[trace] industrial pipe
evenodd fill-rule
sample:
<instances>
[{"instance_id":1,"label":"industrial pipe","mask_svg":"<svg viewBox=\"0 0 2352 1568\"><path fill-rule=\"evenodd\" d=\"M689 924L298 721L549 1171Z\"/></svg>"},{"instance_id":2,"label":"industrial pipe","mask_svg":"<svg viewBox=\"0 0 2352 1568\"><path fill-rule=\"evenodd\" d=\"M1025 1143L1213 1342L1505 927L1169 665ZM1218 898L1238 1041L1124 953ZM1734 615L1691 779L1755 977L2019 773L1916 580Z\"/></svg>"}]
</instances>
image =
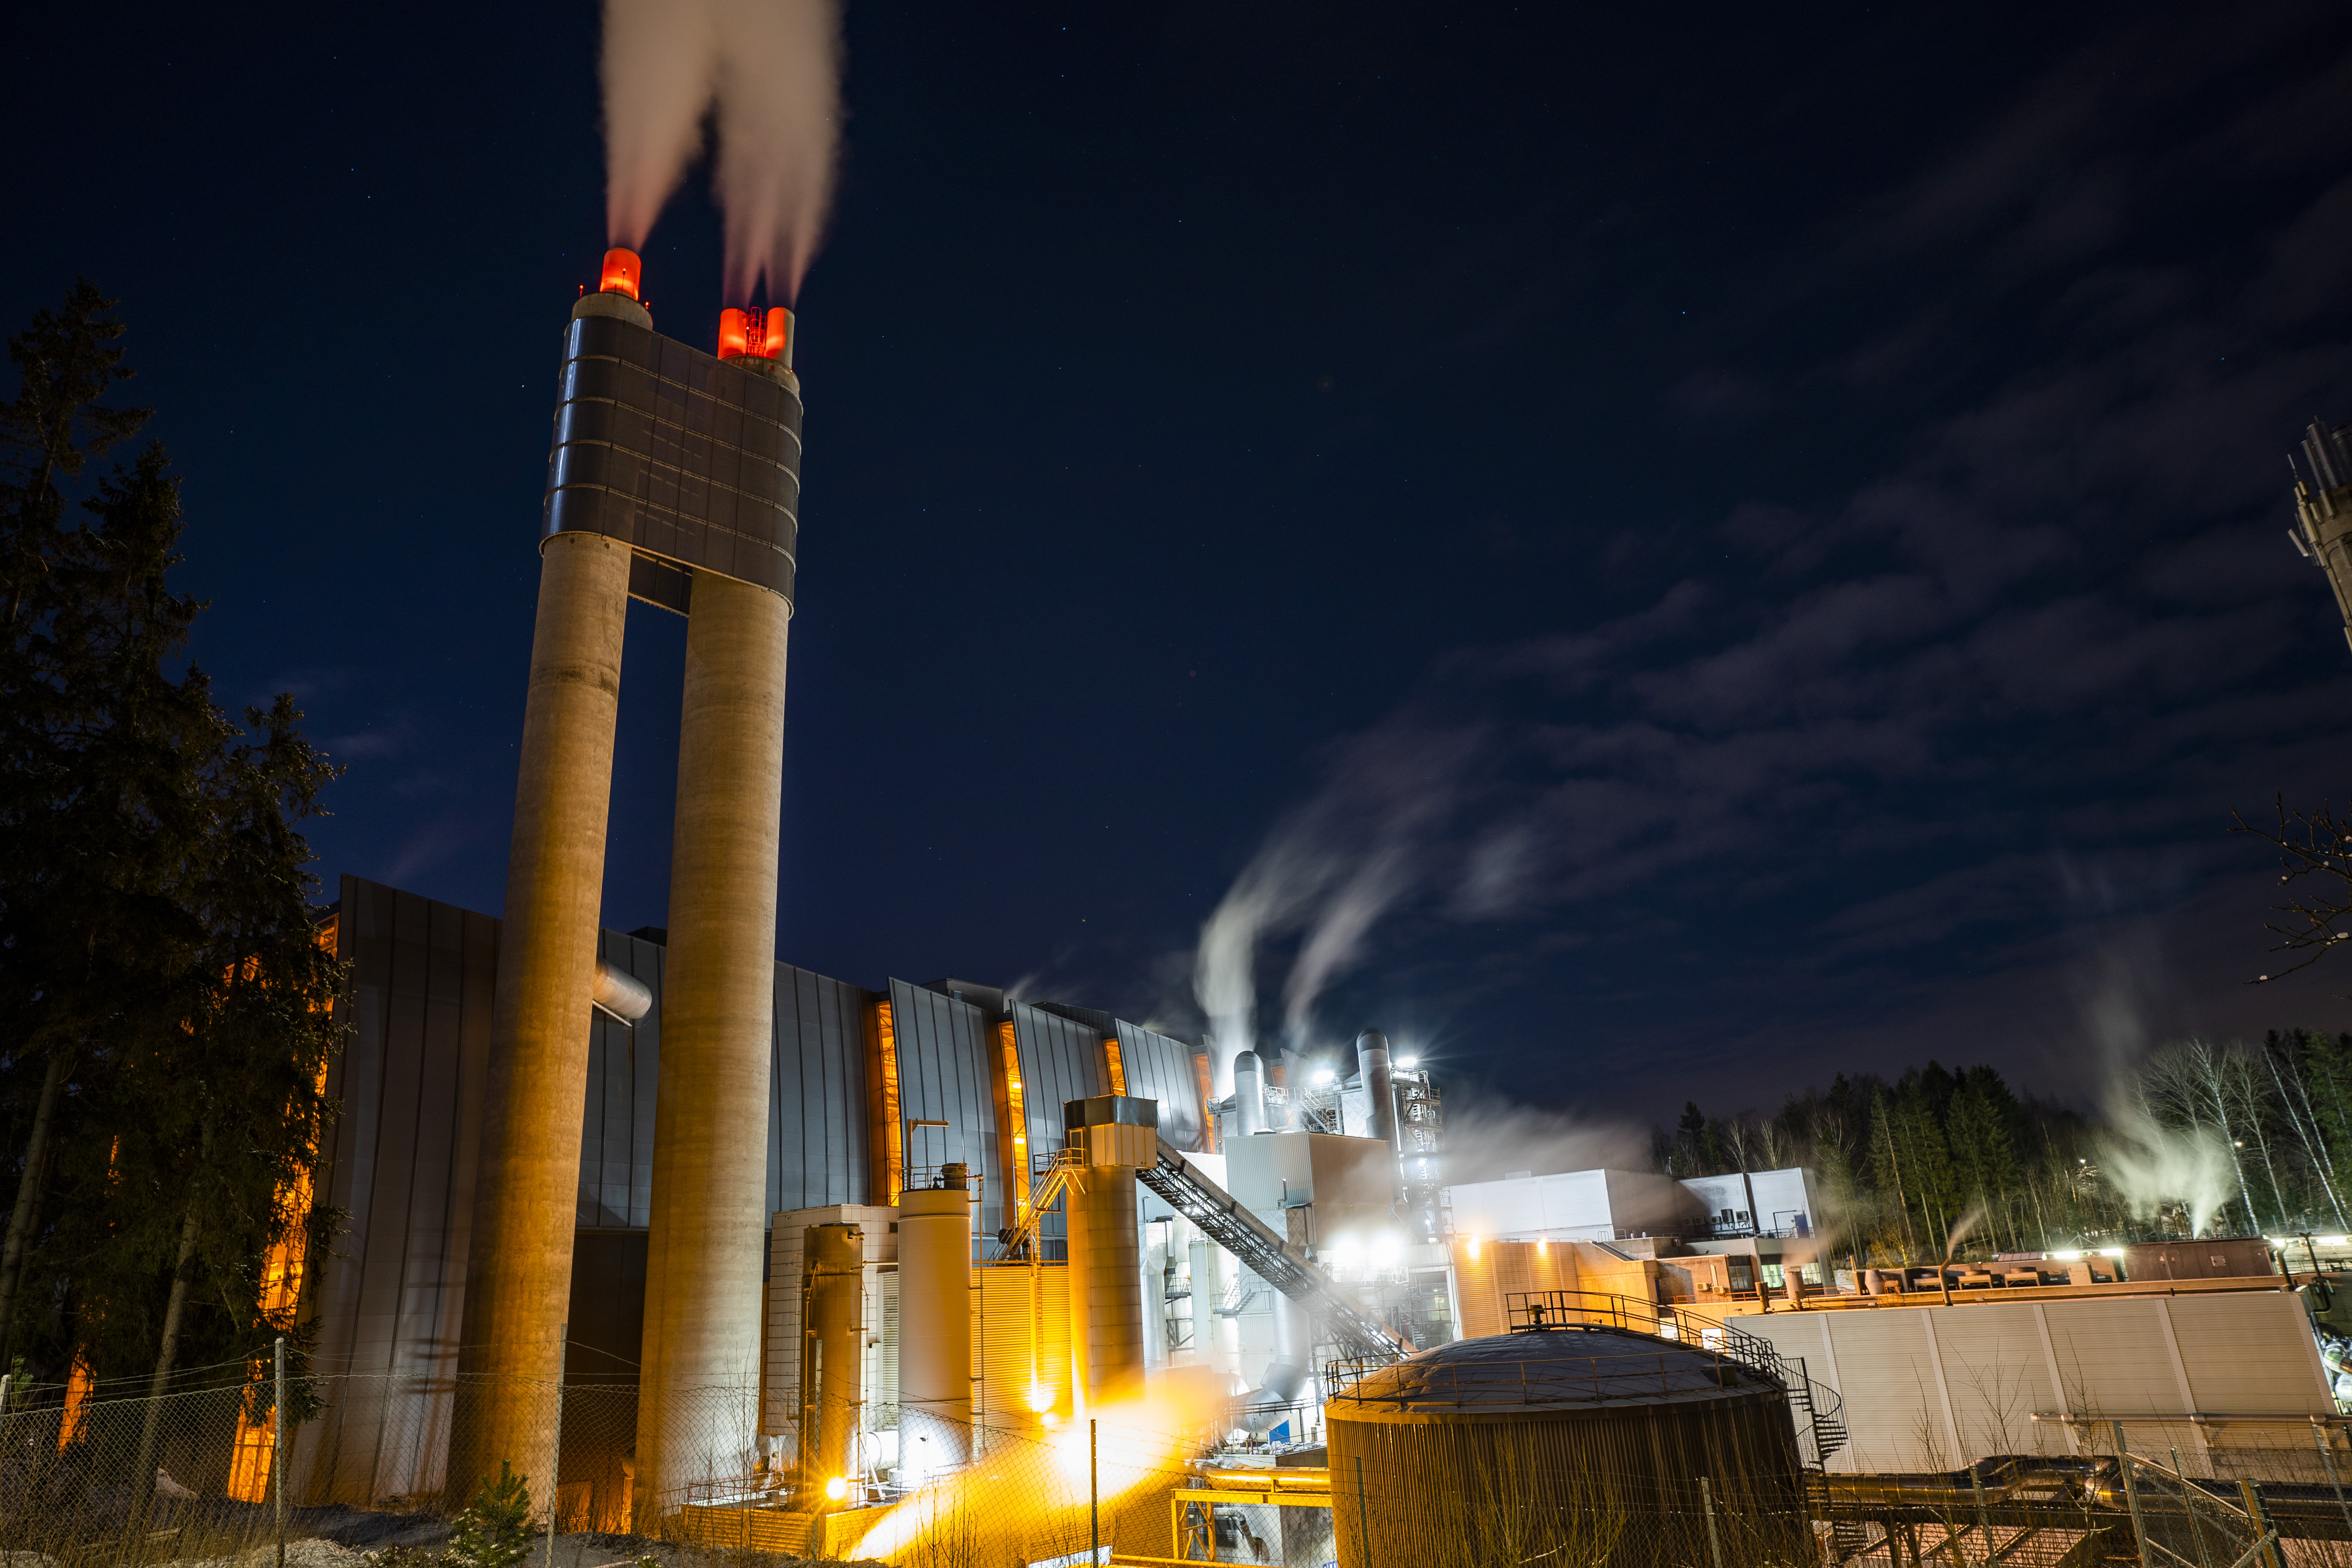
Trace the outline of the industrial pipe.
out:
<instances>
[{"instance_id":1,"label":"industrial pipe","mask_svg":"<svg viewBox=\"0 0 2352 1568\"><path fill-rule=\"evenodd\" d=\"M899 1458L905 1484L913 1485L970 1458L971 1426L971 1306L970 1195L966 1165L944 1164L938 1188L905 1191L898 1205L899 1270L898 1398L900 1406Z\"/></svg>"},{"instance_id":2,"label":"industrial pipe","mask_svg":"<svg viewBox=\"0 0 2352 1568\"><path fill-rule=\"evenodd\" d=\"M593 1005L623 1025L633 1026L648 1015L654 1004L651 990L642 981L601 959L596 963L591 994Z\"/></svg>"},{"instance_id":3,"label":"industrial pipe","mask_svg":"<svg viewBox=\"0 0 2352 1568\"><path fill-rule=\"evenodd\" d=\"M852 1502L856 1479L854 1446L862 1400L864 1241L862 1227L850 1224L830 1224L806 1227L803 1253L800 1452L797 1475L803 1508L815 1509Z\"/></svg>"},{"instance_id":4,"label":"industrial pipe","mask_svg":"<svg viewBox=\"0 0 2352 1568\"><path fill-rule=\"evenodd\" d=\"M1356 1046L1361 1085L1366 1097L1370 1136L1395 1145L1397 1137L1395 1106L1389 1043L1383 1032L1369 1028L1358 1036Z\"/></svg>"},{"instance_id":5,"label":"industrial pipe","mask_svg":"<svg viewBox=\"0 0 2352 1568\"><path fill-rule=\"evenodd\" d=\"M1262 1434L1288 1417L1290 1406L1297 1404L1311 1373L1311 1325L1305 1307L1277 1289L1274 1293L1274 1359L1267 1368L1260 1386L1244 1396L1244 1426L1254 1434Z\"/></svg>"},{"instance_id":6,"label":"industrial pipe","mask_svg":"<svg viewBox=\"0 0 2352 1568\"><path fill-rule=\"evenodd\" d=\"M1264 1068L1262 1059L1254 1050L1244 1048L1234 1057L1233 1066L1234 1090L1234 1098L1235 1131L1241 1135L1250 1135L1267 1131L1264 1087Z\"/></svg>"}]
</instances>

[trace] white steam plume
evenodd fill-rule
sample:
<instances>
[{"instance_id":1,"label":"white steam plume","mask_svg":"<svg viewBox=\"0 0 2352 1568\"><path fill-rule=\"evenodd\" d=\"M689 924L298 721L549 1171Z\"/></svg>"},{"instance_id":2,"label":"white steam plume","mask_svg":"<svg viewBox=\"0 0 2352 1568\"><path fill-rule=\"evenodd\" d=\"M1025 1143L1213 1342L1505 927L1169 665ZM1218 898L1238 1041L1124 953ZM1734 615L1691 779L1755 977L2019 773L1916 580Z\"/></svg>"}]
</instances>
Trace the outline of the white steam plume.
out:
<instances>
[{"instance_id":1,"label":"white steam plume","mask_svg":"<svg viewBox=\"0 0 2352 1568\"><path fill-rule=\"evenodd\" d=\"M747 304L763 281L772 299L793 300L818 246L832 195L840 133L840 18L836 0L606 0L602 68L608 150L608 232L611 243L641 249L660 211L701 149L703 121L715 110L718 147L715 189L726 219L726 300Z\"/></svg>"},{"instance_id":2,"label":"white steam plume","mask_svg":"<svg viewBox=\"0 0 2352 1568\"><path fill-rule=\"evenodd\" d=\"M1431 842L1463 799L1466 763L1480 743L1475 733L1423 735L1408 746L1377 731L1344 750L1318 797L1278 825L1204 924L1194 957L1194 993L1216 1043L1218 1092L1228 1090L1231 1056L1256 1041L1256 961L1260 941L1302 933L1284 989L1284 1041L1295 1051L1314 1044L1314 1005L1329 982L1360 959L1367 936L1381 919L1422 885Z\"/></svg>"},{"instance_id":3,"label":"white steam plume","mask_svg":"<svg viewBox=\"0 0 2352 1568\"><path fill-rule=\"evenodd\" d=\"M2147 1094L2147 1035L2139 1001L2161 969L2151 955L2125 944L2106 953L2102 984L2085 1005L2085 1020L2100 1047L2107 1076L2097 1154L2102 1174L2137 1216L2149 1219L2167 1203L2179 1203L2187 1210L2192 1235L2206 1234L2231 1196L2235 1181L2231 1153L2219 1132L2201 1125L2168 1125L2158 1117Z\"/></svg>"}]
</instances>

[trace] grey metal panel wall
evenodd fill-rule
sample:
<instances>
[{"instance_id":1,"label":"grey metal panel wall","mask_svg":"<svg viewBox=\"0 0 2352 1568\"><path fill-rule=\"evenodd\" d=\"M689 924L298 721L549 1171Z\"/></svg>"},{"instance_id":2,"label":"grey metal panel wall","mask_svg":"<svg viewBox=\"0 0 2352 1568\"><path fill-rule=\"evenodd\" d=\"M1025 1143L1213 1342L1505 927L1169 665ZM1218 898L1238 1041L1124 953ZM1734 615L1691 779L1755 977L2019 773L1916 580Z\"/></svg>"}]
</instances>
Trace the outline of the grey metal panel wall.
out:
<instances>
[{"instance_id":1,"label":"grey metal panel wall","mask_svg":"<svg viewBox=\"0 0 2352 1568\"><path fill-rule=\"evenodd\" d=\"M338 952L354 965L346 1043L329 1084L344 1107L331 1135L324 1200L348 1214L348 1230L315 1266L311 1309L319 1321L320 1370L360 1374L320 1421L304 1427L296 1457L298 1483L308 1498L362 1503L438 1486L454 1376L490 1015L498 924L487 917L346 877L338 926Z\"/></svg>"},{"instance_id":2,"label":"grey metal panel wall","mask_svg":"<svg viewBox=\"0 0 2352 1568\"><path fill-rule=\"evenodd\" d=\"M543 522L545 536L573 531L602 534L692 569L713 571L792 597L796 548L802 410L798 396L784 385L638 326L608 316L574 319L567 328Z\"/></svg>"},{"instance_id":3,"label":"grey metal panel wall","mask_svg":"<svg viewBox=\"0 0 2352 1568\"><path fill-rule=\"evenodd\" d=\"M1160 1101L1159 1128L1160 1136L1180 1151L1199 1152L1204 1131L1201 1093L1191 1047L1168 1036L1120 1020L1116 1025L1128 1094Z\"/></svg>"},{"instance_id":4,"label":"grey metal panel wall","mask_svg":"<svg viewBox=\"0 0 2352 1568\"><path fill-rule=\"evenodd\" d=\"M598 957L644 982L653 993L654 1008L633 1028L598 1013L592 1014L592 1037L576 1222L583 1229L645 1228L648 1224L665 948L650 941L605 931L600 932Z\"/></svg>"},{"instance_id":5,"label":"grey metal panel wall","mask_svg":"<svg viewBox=\"0 0 2352 1568\"><path fill-rule=\"evenodd\" d=\"M1024 1087L1025 1129L1033 1156L1060 1150L1066 1142L1061 1108L1065 1102L1110 1092L1099 1030L1092 1025L1043 1008L1015 1002L1011 1010Z\"/></svg>"},{"instance_id":6,"label":"grey metal panel wall","mask_svg":"<svg viewBox=\"0 0 2352 1568\"><path fill-rule=\"evenodd\" d=\"M788 965L778 965L775 1007L776 1044L772 1076L768 1141L768 1213L869 1201L870 1179L866 1131L864 1012L872 992Z\"/></svg>"},{"instance_id":7,"label":"grey metal panel wall","mask_svg":"<svg viewBox=\"0 0 2352 1568\"><path fill-rule=\"evenodd\" d=\"M918 1131L905 1156L908 1169L960 1159L982 1174L981 1226L990 1234L1001 1227L1003 1179L988 1068L987 1032L991 1019L984 1010L893 978L888 984L898 1058L901 1117L944 1119L950 1124L943 1141L937 1131Z\"/></svg>"}]
</instances>

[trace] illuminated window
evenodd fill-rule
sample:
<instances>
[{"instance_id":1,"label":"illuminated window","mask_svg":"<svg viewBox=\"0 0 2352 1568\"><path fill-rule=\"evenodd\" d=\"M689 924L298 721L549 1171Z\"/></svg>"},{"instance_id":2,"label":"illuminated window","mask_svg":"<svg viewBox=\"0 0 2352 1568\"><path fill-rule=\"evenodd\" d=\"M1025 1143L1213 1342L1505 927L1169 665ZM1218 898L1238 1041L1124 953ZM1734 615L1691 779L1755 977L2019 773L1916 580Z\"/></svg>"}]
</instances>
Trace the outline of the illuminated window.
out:
<instances>
[{"instance_id":1,"label":"illuminated window","mask_svg":"<svg viewBox=\"0 0 2352 1568\"><path fill-rule=\"evenodd\" d=\"M1118 1042L1114 1038L1105 1038L1104 1045L1112 1094L1124 1096L1128 1093Z\"/></svg>"}]
</instances>

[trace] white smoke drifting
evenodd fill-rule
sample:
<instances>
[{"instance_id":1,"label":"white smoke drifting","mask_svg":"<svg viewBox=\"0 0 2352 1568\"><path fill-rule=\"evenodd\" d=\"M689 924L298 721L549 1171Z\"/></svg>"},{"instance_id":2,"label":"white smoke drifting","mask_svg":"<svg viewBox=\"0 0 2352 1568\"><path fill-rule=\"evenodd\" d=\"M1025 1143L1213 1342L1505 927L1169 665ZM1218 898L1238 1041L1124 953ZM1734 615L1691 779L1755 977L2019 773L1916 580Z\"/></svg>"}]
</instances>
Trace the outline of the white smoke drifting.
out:
<instances>
[{"instance_id":1,"label":"white smoke drifting","mask_svg":"<svg viewBox=\"0 0 2352 1568\"><path fill-rule=\"evenodd\" d=\"M1297 934L1301 939L1283 989L1285 1043L1297 1051L1314 1043L1314 1004L1328 983L1360 959L1367 936L1380 920L1428 879L1433 859L1444 858L1439 832L1464 797L1466 763L1477 746L1475 735L1423 734L1407 747L1377 731L1343 751L1326 786L1308 805L1279 824L1203 925L1194 961L1194 992L1217 1046L1218 1093L1228 1092L1232 1055L1256 1043L1256 967L1260 942Z\"/></svg>"},{"instance_id":2,"label":"white smoke drifting","mask_svg":"<svg viewBox=\"0 0 2352 1568\"><path fill-rule=\"evenodd\" d=\"M641 250L661 210L702 148L705 118L715 115L718 146L714 188L726 219L726 300L747 305L763 282L772 300L793 300L818 246L832 195L840 135L841 32L837 0L606 0L602 68L608 153L608 231L610 243Z\"/></svg>"},{"instance_id":3,"label":"white smoke drifting","mask_svg":"<svg viewBox=\"0 0 2352 1568\"><path fill-rule=\"evenodd\" d=\"M2100 1050L2107 1079L2097 1152L2101 1174L2139 1218L2150 1218L2167 1203L2186 1208L2193 1235L2206 1234L2232 1193L2235 1167L2224 1140L2206 1127L2168 1125L2159 1120L2149 1101L2149 1048L2143 1001L2161 984L2162 965L2153 952L2127 941L2102 954L2099 984L2084 1001L2084 1024Z\"/></svg>"}]
</instances>

